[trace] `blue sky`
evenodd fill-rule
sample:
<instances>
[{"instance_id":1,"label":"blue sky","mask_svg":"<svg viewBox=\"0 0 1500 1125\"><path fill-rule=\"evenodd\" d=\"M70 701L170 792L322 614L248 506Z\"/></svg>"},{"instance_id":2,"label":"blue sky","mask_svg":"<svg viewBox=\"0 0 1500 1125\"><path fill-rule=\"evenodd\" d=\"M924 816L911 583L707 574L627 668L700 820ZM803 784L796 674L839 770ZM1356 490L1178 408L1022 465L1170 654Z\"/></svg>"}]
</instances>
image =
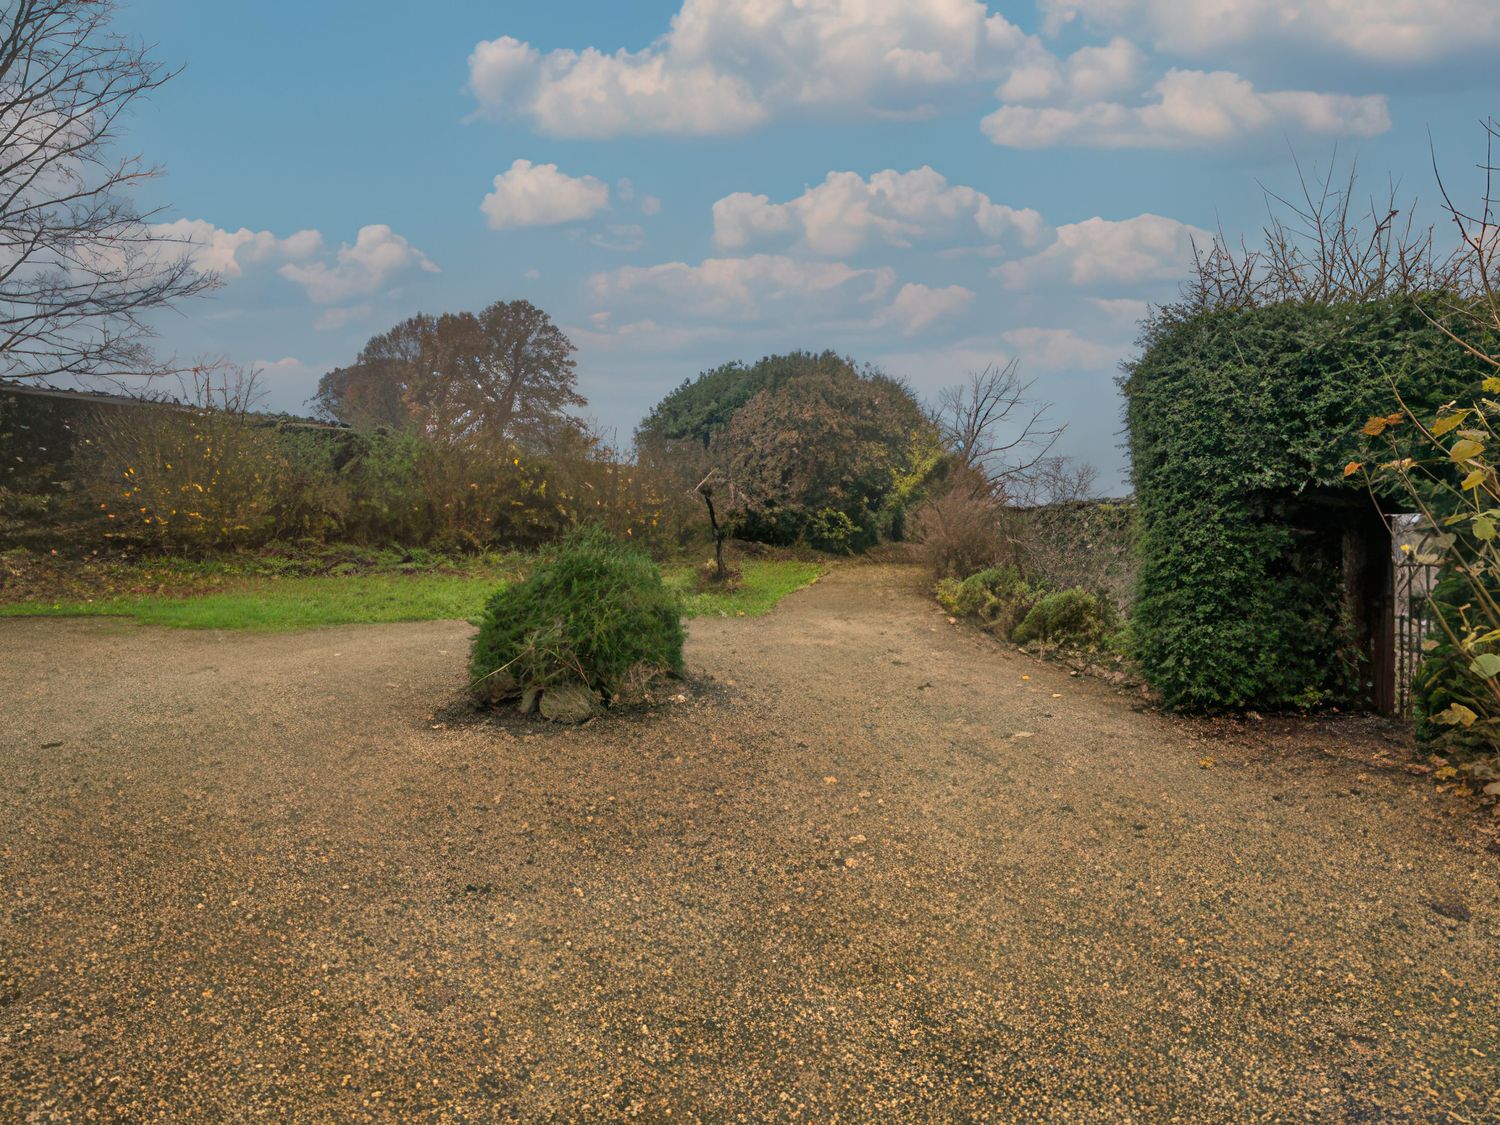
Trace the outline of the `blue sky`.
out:
<instances>
[{"instance_id":1,"label":"blue sky","mask_svg":"<svg viewBox=\"0 0 1500 1125\"><path fill-rule=\"evenodd\" d=\"M414 313L474 308L522 296L545 308L574 338L590 414L624 439L661 394L710 365L796 348L834 348L883 366L927 395L982 365L1015 357L1068 428L1062 450L1097 464L1110 491L1124 488L1116 375L1148 302L1170 299L1184 277L1191 242L1209 230L1256 231L1266 217L1262 187L1293 188L1292 151L1308 165L1355 158L1370 189L1397 175L1410 195L1433 197L1428 137L1459 190L1473 190L1482 117L1500 111L1500 5L1491 0L1052 0L987 6L977 0L712 0L527 3L127 0L121 28L156 44L158 58L187 68L132 119L131 145L167 167L142 198L227 284L161 321L163 351L220 355L263 367L271 407L299 410L323 371L353 359L365 339Z\"/></svg>"}]
</instances>

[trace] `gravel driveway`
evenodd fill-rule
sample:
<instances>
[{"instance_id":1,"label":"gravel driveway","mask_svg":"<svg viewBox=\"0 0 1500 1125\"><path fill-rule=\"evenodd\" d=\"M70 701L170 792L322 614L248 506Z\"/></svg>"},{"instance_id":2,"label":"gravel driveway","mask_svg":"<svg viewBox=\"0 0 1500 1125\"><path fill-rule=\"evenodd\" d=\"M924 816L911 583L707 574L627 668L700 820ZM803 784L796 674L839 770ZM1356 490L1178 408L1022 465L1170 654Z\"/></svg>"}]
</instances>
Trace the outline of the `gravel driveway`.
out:
<instances>
[{"instance_id":1,"label":"gravel driveway","mask_svg":"<svg viewBox=\"0 0 1500 1125\"><path fill-rule=\"evenodd\" d=\"M760 619L692 622L685 700L571 731L468 721L446 710L461 682L470 629L459 623L344 628L281 636L169 632L104 621L0 620L5 676L0 752L0 1120L643 1120L1500 1121L1500 857L1481 848L1467 812L1409 775L1307 750L1284 757L1137 709L1129 697L1024 658L945 620L902 569L849 566Z\"/></svg>"}]
</instances>

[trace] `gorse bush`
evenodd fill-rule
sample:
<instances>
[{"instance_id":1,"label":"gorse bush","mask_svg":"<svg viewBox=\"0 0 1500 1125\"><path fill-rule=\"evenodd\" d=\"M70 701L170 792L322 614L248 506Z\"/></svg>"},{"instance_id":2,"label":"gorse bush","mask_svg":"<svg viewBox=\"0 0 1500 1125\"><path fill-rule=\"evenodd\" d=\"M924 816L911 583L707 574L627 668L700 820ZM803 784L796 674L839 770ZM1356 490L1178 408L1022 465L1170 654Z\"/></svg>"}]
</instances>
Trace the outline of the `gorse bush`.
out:
<instances>
[{"instance_id":1,"label":"gorse bush","mask_svg":"<svg viewBox=\"0 0 1500 1125\"><path fill-rule=\"evenodd\" d=\"M1112 607L1107 600L1080 588L1075 587L1043 596L1031 609L1012 633L1012 639L1018 644L1027 644L1035 641L1071 647L1093 647L1103 642L1117 623Z\"/></svg>"},{"instance_id":2,"label":"gorse bush","mask_svg":"<svg viewBox=\"0 0 1500 1125\"><path fill-rule=\"evenodd\" d=\"M1007 592L1020 581L1018 573L1012 568L989 568L972 574L961 580L952 578L940 580L936 588L939 601L951 613L965 616L978 614L983 606L993 599Z\"/></svg>"},{"instance_id":3,"label":"gorse bush","mask_svg":"<svg viewBox=\"0 0 1500 1125\"><path fill-rule=\"evenodd\" d=\"M684 635L678 596L664 584L658 566L645 554L621 544L600 526L577 529L542 553L529 578L496 593L484 610L469 664L473 693L482 700L496 702L520 697L525 710L541 695L545 713L547 693L584 695L610 703L633 699L658 675L682 672Z\"/></svg>"},{"instance_id":4,"label":"gorse bush","mask_svg":"<svg viewBox=\"0 0 1500 1125\"><path fill-rule=\"evenodd\" d=\"M205 550L257 546L275 538L296 538L320 533L324 517L311 500L305 478L279 435L269 427L248 425L243 415L222 410L150 408L103 412L83 431L90 471L84 486L111 538L148 543L157 547Z\"/></svg>"}]
</instances>

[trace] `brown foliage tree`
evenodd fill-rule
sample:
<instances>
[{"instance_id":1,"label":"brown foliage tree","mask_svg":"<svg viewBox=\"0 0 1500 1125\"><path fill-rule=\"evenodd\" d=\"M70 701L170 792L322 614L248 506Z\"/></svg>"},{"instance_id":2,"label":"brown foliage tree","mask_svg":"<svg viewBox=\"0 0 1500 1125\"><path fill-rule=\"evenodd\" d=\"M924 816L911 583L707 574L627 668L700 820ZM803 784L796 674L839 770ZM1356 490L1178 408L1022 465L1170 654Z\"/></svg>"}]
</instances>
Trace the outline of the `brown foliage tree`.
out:
<instances>
[{"instance_id":1,"label":"brown foliage tree","mask_svg":"<svg viewBox=\"0 0 1500 1125\"><path fill-rule=\"evenodd\" d=\"M871 544L879 532L876 522L881 507L908 465L914 444L931 426L910 391L898 381L877 373L861 374L847 364L806 374L758 393L734 413L727 428L713 440L711 452L744 509L740 529L751 537L790 542L801 536L828 539L857 550ZM817 531L817 520L837 519L836 512L848 518L850 525L841 534L834 528Z\"/></svg>"},{"instance_id":2,"label":"brown foliage tree","mask_svg":"<svg viewBox=\"0 0 1500 1125\"><path fill-rule=\"evenodd\" d=\"M494 303L480 312L416 316L371 339L354 364L323 376L313 402L324 415L357 427L383 425L412 430L449 443L495 440L530 446L545 442L558 428L568 426L567 408L586 404L576 390L575 347L543 311L524 300Z\"/></svg>"}]
</instances>

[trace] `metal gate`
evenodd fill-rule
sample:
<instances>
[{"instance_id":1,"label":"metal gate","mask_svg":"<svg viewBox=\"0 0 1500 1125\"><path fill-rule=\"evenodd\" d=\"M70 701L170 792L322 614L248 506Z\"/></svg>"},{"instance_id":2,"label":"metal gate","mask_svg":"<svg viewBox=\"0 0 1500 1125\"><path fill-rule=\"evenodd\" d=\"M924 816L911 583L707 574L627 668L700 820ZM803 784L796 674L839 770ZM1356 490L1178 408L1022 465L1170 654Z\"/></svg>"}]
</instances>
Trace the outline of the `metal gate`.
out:
<instances>
[{"instance_id":1,"label":"metal gate","mask_svg":"<svg viewBox=\"0 0 1500 1125\"><path fill-rule=\"evenodd\" d=\"M1413 709L1412 684L1423 659L1422 645L1433 625L1432 609L1428 598L1436 584L1439 568L1436 564L1419 562L1404 553L1396 560L1393 570L1393 590L1396 698L1398 713L1403 717L1411 718Z\"/></svg>"}]
</instances>

